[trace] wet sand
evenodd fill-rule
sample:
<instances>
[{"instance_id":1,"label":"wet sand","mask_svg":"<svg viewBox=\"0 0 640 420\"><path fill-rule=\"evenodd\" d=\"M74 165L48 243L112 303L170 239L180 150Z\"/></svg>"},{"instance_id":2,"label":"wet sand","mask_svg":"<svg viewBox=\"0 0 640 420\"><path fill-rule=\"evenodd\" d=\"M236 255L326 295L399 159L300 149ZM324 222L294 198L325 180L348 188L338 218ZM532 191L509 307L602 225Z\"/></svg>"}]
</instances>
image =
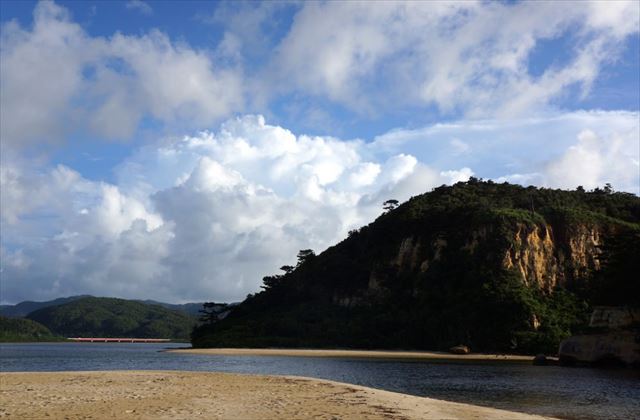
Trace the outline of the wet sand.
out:
<instances>
[{"instance_id":1,"label":"wet sand","mask_svg":"<svg viewBox=\"0 0 640 420\"><path fill-rule=\"evenodd\" d=\"M478 354L474 353L462 355L440 352L402 351L346 350L304 349L258 349L236 348L209 348L205 349L176 349L167 351L183 353L206 355L249 356L284 356L307 357L353 358L409 359L420 360L440 360L444 361L451 360L460 361L464 360L469 361L500 361L523 362L530 363L534 360L532 356L493 354Z\"/></svg>"},{"instance_id":2,"label":"wet sand","mask_svg":"<svg viewBox=\"0 0 640 420\"><path fill-rule=\"evenodd\" d=\"M106 371L102 372L0 373L0 418L31 419L120 419L245 419L376 419L541 419L545 417L407 395L330 381L295 377L229 374L224 373L167 371Z\"/></svg>"}]
</instances>

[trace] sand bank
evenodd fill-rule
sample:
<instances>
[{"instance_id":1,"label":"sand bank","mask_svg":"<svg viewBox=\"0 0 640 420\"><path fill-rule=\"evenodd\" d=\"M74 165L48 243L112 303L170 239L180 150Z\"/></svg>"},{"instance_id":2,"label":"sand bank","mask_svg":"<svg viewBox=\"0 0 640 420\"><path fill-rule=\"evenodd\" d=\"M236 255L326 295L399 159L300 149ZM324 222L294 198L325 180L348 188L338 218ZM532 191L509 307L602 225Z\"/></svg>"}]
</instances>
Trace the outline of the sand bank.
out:
<instances>
[{"instance_id":1,"label":"sand bank","mask_svg":"<svg viewBox=\"0 0 640 420\"><path fill-rule=\"evenodd\" d=\"M0 373L0 418L73 419L85 418L98 419L116 418L139 419L281 419L493 419L542 419L542 417L488 408L412 396L330 381L293 377L246 375L222 373L167 371L107 371L103 372L9 373Z\"/></svg>"},{"instance_id":2,"label":"sand bank","mask_svg":"<svg viewBox=\"0 0 640 420\"><path fill-rule=\"evenodd\" d=\"M208 355L253 356L281 356L314 357L355 358L411 359L418 360L440 360L493 361L532 362L533 356L486 354L475 354L459 355L441 352L397 351L342 350L306 349L254 349L232 348L213 348L209 349L185 349L167 350L173 352Z\"/></svg>"}]
</instances>

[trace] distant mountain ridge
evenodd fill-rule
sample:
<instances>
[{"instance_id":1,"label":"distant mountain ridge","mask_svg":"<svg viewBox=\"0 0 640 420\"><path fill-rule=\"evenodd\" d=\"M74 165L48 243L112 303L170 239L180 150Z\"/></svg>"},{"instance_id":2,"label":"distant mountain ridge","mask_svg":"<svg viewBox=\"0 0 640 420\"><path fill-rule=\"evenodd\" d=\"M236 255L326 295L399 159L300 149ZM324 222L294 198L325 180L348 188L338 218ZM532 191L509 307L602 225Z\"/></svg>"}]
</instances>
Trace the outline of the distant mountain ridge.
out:
<instances>
[{"instance_id":1,"label":"distant mountain ridge","mask_svg":"<svg viewBox=\"0 0 640 420\"><path fill-rule=\"evenodd\" d=\"M31 312L48 307L57 306L70 302L81 299L95 296L89 295L77 295L75 296L63 297L48 301L37 302L35 301L24 301L14 305L0 305L0 316L15 318L24 318ZM203 306L203 302L196 302L181 304L174 304L149 300L131 300L149 305L159 305L169 309L185 313L194 316L199 316L199 312Z\"/></svg>"},{"instance_id":2,"label":"distant mountain ridge","mask_svg":"<svg viewBox=\"0 0 640 420\"><path fill-rule=\"evenodd\" d=\"M24 301L14 305L0 305L0 315L6 317L21 318L25 317L30 313L36 310L52 306L56 306L87 297L91 295L75 295L77 296L63 297L48 301L36 302L38 301Z\"/></svg>"}]
</instances>

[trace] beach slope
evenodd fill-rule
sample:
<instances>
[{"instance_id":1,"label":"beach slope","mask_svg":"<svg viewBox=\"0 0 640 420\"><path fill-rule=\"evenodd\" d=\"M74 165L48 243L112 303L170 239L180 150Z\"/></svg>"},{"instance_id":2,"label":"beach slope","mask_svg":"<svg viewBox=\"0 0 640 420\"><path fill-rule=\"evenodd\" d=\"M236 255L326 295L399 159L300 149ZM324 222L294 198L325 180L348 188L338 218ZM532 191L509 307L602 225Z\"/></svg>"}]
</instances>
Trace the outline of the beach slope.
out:
<instances>
[{"instance_id":1,"label":"beach slope","mask_svg":"<svg viewBox=\"0 0 640 420\"><path fill-rule=\"evenodd\" d=\"M102 372L4 373L0 374L0 418L85 418L100 419L113 418L148 419L277 419L487 419L542 419L542 417L488 408L418 397L329 381L295 377L247 375L203 372L159 371L106 371Z\"/></svg>"},{"instance_id":2,"label":"beach slope","mask_svg":"<svg viewBox=\"0 0 640 420\"><path fill-rule=\"evenodd\" d=\"M381 359L447 361L461 361L486 362L501 361L525 363L531 364L534 356L499 354L492 354L472 353L464 355L440 352L414 351L372 350L317 349L288 349L266 348L186 348L166 350L170 352L189 354L220 356L273 356L306 357L348 358Z\"/></svg>"}]
</instances>

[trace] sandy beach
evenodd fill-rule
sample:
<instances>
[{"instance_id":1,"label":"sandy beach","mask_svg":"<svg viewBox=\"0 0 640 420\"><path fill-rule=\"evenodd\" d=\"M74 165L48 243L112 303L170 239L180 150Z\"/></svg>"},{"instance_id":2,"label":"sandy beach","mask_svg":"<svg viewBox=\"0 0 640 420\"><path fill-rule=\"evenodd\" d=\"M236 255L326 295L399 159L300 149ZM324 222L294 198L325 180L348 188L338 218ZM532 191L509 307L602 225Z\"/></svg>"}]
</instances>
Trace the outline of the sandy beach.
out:
<instances>
[{"instance_id":1,"label":"sandy beach","mask_svg":"<svg viewBox=\"0 0 640 420\"><path fill-rule=\"evenodd\" d=\"M246 375L222 373L167 371L106 371L102 372L0 373L0 417L16 419L88 419L193 419L206 418L239 420L244 419L433 419L542 419L542 417L464 404L435 400L329 381L295 377Z\"/></svg>"},{"instance_id":2,"label":"sandy beach","mask_svg":"<svg viewBox=\"0 0 640 420\"><path fill-rule=\"evenodd\" d=\"M410 359L419 360L440 360L445 361L449 360L464 361L502 361L521 362L532 363L533 356L490 354L478 354L474 353L462 355L440 352L404 351L349 350L313 349L254 349L232 348L209 348L205 349L176 349L167 351L194 354L205 355L252 356L284 356L309 357L354 358Z\"/></svg>"}]
</instances>

